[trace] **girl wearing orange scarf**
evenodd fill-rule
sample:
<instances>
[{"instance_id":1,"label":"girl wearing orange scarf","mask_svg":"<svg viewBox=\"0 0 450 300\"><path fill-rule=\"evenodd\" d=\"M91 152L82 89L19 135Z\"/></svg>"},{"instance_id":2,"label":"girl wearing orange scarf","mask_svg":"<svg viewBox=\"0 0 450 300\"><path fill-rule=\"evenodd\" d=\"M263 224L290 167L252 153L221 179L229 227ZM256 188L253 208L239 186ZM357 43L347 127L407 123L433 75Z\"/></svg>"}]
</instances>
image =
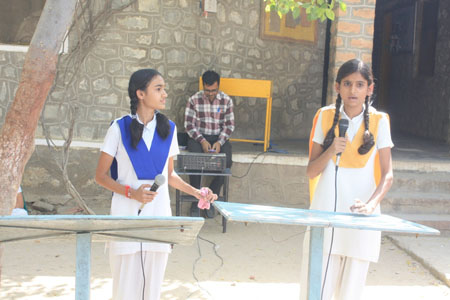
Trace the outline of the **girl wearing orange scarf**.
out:
<instances>
[{"instance_id":1,"label":"girl wearing orange scarf","mask_svg":"<svg viewBox=\"0 0 450 300\"><path fill-rule=\"evenodd\" d=\"M311 209L364 214L380 214L380 202L390 188L393 180L391 152L392 144L388 115L377 111L370 104L374 86L370 68L360 60L354 59L343 64L338 71L335 86L338 96L335 104L319 109L314 119L310 140L310 156L306 174L310 179ZM377 231L335 228L325 230L324 234L322 286L322 300L360 300L361 298L370 262L377 262L380 250L381 233ZM306 300L307 249L310 237L306 235L304 245L301 298ZM339 119L347 119L350 123L345 137L339 137L338 126ZM340 159L336 159L338 153L342 153Z\"/></svg>"}]
</instances>

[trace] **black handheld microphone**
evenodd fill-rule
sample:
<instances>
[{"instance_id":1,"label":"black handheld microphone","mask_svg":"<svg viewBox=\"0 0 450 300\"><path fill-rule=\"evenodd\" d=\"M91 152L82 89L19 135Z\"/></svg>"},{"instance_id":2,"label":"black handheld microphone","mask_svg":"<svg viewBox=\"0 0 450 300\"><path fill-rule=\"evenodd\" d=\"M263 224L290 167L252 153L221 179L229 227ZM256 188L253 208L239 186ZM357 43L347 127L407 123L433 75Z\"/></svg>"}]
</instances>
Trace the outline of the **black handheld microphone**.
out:
<instances>
[{"instance_id":1,"label":"black handheld microphone","mask_svg":"<svg viewBox=\"0 0 450 300\"><path fill-rule=\"evenodd\" d=\"M345 137L346 132L349 126L349 121L346 119L340 119L339 122L339 137ZM341 152L337 154L336 162L336 166L340 165L339 164L340 158L342 153Z\"/></svg>"},{"instance_id":2,"label":"black handheld microphone","mask_svg":"<svg viewBox=\"0 0 450 300\"><path fill-rule=\"evenodd\" d=\"M151 186L150 191L151 191L155 192L161 185L165 183L165 178L162 174L158 174L155 178L153 185ZM142 203L142 204L138 211L138 215L140 214L146 203Z\"/></svg>"}]
</instances>

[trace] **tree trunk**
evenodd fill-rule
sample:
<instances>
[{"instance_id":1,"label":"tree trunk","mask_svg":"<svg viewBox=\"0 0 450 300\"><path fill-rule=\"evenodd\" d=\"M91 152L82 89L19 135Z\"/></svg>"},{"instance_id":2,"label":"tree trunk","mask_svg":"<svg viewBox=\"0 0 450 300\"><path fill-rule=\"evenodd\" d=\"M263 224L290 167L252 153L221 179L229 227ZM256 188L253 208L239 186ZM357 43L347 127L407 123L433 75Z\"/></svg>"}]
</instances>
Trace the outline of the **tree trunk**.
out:
<instances>
[{"instance_id":1,"label":"tree trunk","mask_svg":"<svg viewBox=\"0 0 450 300\"><path fill-rule=\"evenodd\" d=\"M77 0L47 0L27 53L21 75L20 83L13 102L6 116L5 121L0 133L0 184L2 188L0 195L0 215L9 215L15 205L16 196L22 177L25 166L34 151L34 137L39 118L50 89L55 77L58 54L68 28L71 23L76 6Z\"/></svg>"}]
</instances>

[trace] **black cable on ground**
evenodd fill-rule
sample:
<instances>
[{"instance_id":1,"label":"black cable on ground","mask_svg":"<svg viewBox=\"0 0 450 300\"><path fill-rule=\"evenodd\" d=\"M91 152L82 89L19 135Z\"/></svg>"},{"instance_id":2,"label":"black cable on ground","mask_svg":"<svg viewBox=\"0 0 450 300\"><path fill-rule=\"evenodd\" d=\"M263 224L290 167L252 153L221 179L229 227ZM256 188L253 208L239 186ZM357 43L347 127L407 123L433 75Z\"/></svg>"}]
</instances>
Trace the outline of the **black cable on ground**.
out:
<instances>
[{"instance_id":1,"label":"black cable on ground","mask_svg":"<svg viewBox=\"0 0 450 300\"><path fill-rule=\"evenodd\" d=\"M203 288L200 284L199 280L195 274L197 262L202 258L202 254L200 244L200 240L207 242L213 245L213 249L216 256L220 259L221 263L219 267L214 270L214 272L210 274L210 278L211 277L223 266L224 262L223 258L218 254L217 250L218 246L213 242L198 235L197 238L197 247L199 255L195 261L194 262L192 272L193 278L196 280L197 284L201 290L205 291L211 298L212 296L207 289ZM193 292L185 299L189 299L195 292Z\"/></svg>"},{"instance_id":2,"label":"black cable on ground","mask_svg":"<svg viewBox=\"0 0 450 300\"><path fill-rule=\"evenodd\" d=\"M252 166L256 160L259 156L265 153L266 152L261 152L257 154L250 164L250 165L247 170L245 174L241 176L232 175L233 178L239 178L237 179L243 178L247 176Z\"/></svg>"}]
</instances>

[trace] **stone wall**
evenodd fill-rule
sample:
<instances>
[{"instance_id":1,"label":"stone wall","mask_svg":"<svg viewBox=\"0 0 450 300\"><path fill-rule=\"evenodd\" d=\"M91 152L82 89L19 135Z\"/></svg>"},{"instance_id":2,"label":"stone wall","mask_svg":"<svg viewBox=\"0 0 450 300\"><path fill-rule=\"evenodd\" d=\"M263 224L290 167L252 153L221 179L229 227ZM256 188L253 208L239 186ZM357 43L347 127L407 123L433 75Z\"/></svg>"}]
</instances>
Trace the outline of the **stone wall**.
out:
<instances>
[{"instance_id":1,"label":"stone wall","mask_svg":"<svg viewBox=\"0 0 450 300\"><path fill-rule=\"evenodd\" d=\"M18 84L20 74L26 54L23 48L20 52L16 47L15 51L0 51L0 120L1 120L0 124L3 124L7 110L12 101L16 91Z\"/></svg>"},{"instance_id":2,"label":"stone wall","mask_svg":"<svg viewBox=\"0 0 450 300\"><path fill-rule=\"evenodd\" d=\"M233 176L230 181L230 186L229 193L230 201L243 203L304 208L309 207L309 181L306 172L306 166L294 165L261 164L233 163ZM241 178L244 174L248 174L245 177Z\"/></svg>"},{"instance_id":3,"label":"stone wall","mask_svg":"<svg viewBox=\"0 0 450 300\"><path fill-rule=\"evenodd\" d=\"M28 208L34 214L70 214L75 213L79 210L77 204L68 193L65 187L60 170L54 158L59 159L59 154L53 152L46 146L37 146L25 169L22 182L23 192ZM68 171L70 179L89 207L99 214L108 213L108 208L110 207L111 193L97 184L94 179L99 153L98 149L78 148L71 148L70 157L68 164Z\"/></svg>"},{"instance_id":4,"label":"stone wall","mask_svg":"<svg viewBox=\"0 0 450 300\"><path fill-rule=\"evenodd\" d=\"M165 113L176 122L179 131L183 130L184 109L187 98L198 90L198 77L208 69L214 69L224 77L267 79L273 81L272 140L308 138L313 116L321 103L325 24L318 23L317 45L269 40L259 38L259 20L262 1L247 0L241 1L229 0L219 1L217 14L209 14L207 18L202 16L197 1L175 0L138 0L135 4L122 11L114 13L90 34L95 37L95 42L86 46L90 49L82 63L72 68L71 61L78 54L74 48L78 37L75 33L69 37L69 52L60 57L59 76L47 101L42 116L53 138L60 139L68 130L69 107L77 107L74 142L101 142L111 121L129 112L129 100L127 94L128 79L132 72L141 68L154 68L160 71L166 80L169 97ZM26 168L23 178L23 184L26 198L46 213L53 212L64 213L76 206L67 194L52 153L44 146L38 146ZM95 209L108 206L110 194L93 183L98 149L71 149L70 177L90 206ZM3 123L7 109L14 97L27 48L2 46L0 52L0 124ZM235 99L236 125L235 137L258 138L263 139L265 102L258 99ZM42 126L38 126L35 138L43 138ZM101 11L103 0L95 0L97 9ZM114 0L115 8L126 1ZM73 73L75 67L79 67L78 73Z\"/></svg>"},{"instance_id":5,"label":"stone wall","mask_svg":"<svg viewBox=\"0 0 450 300\"><path fill-rule=\"evenodd\" d=\"M96 40L72 81L59 77L44 109L43 116L54 138L61 138L61 132L67 132L68 105L78 107L74 140L101 141L111 121L129 111L129 100L127 94L128 79L131 73L140 68L155 68L162 73L168 86L169 99L165 113L176 122L179 131L183 131L184 110L187 98L198 90L198 78L206 69L214 69L224 77L268 79L273 81L272 139L295 139L308 137L312 118L321 101L324 37L325 24L319 24L317 45L267 40L259 38L259 18L262 1L219 1L217 14L209 14L207 18L202 16L197 1L147 1L142 0L121 12L114 13L107 21L94 32ZM236 127L235 137L263 138L265 117L265 100L248 99L235 99ZM21 64L14 63L16 54L0 52L0 95L3 112L2 121L7 104L13 98L14 92L13 82L18 82ZM70 64L67 54L61 58L59 69L61 73ZM37 137L42 137L42 130L38 129ZM71 38L74 42L77 37L74 33ZM3 88L7 80L9 87Z\"/></svg>"},{"instance_id":6,"label":"stone wall","mask_svg":"<svg viewBox=\"0 0 450 300\"><path fill-rule=\"evenodd\" d=\"M373 37L376 0L346 0L347 7L346 11L336 10L336 20L331 24L330 53L328 75L327 98L327 104L334 103L337 96L335 89L335 82L337 73L340 66L347 61L354 58L359 58L371 66L372 60Z\"/></svg>"}]
</instances>

